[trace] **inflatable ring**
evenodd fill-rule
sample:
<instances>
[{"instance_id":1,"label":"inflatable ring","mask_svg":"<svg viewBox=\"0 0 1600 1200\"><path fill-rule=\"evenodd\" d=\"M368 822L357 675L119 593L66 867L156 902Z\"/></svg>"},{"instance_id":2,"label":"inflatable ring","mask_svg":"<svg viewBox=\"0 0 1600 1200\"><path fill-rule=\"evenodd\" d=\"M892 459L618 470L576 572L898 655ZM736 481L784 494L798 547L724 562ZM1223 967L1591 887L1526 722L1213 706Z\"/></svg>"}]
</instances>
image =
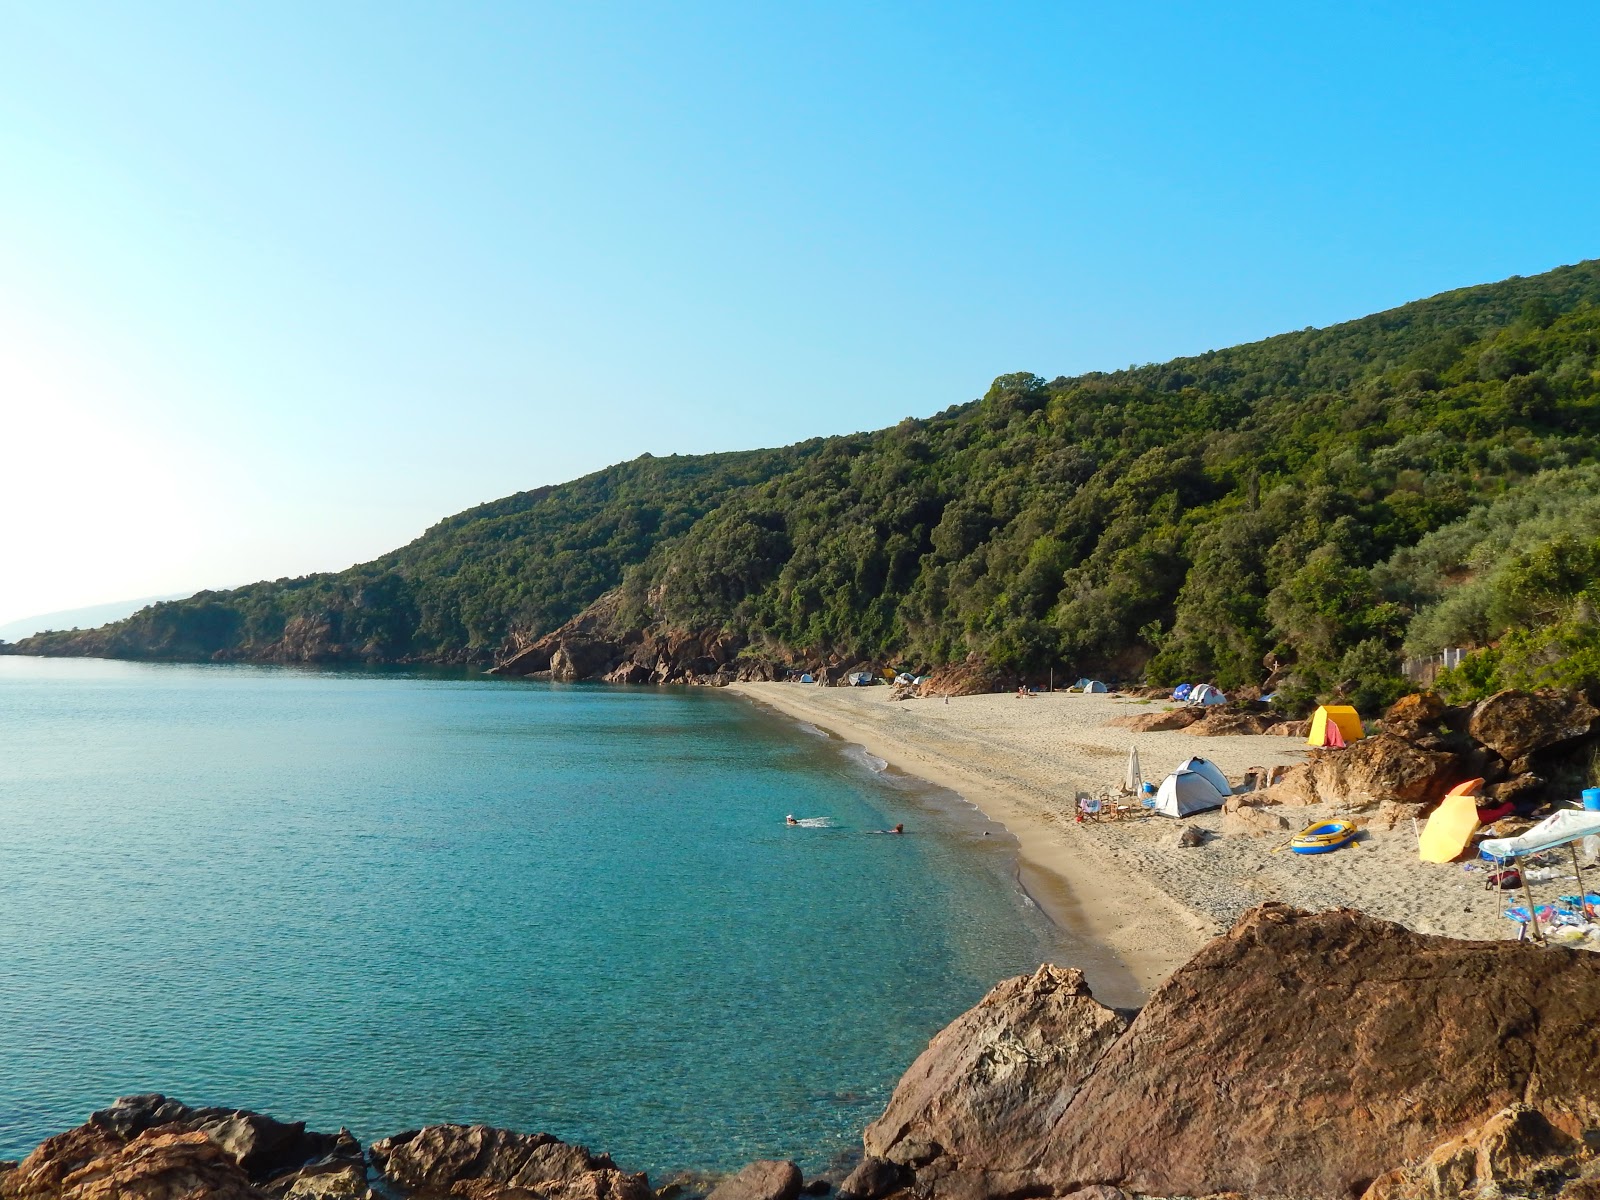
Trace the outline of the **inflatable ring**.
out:
<instances>
[{"instance_id":1,"label":"inflatable ring","mask_svg":"<svg viewBox=\"0 0 1600 1200\"><path fill-rule=\"evenodd\" d=\"M1313 854L1329 852L1345 845L1355 837L1356 829L1352 823L1341 821L1332 821L1311 826L1304 830L1291 841L1290 846L1296 854Z\"/></svg>"}]
</instances>

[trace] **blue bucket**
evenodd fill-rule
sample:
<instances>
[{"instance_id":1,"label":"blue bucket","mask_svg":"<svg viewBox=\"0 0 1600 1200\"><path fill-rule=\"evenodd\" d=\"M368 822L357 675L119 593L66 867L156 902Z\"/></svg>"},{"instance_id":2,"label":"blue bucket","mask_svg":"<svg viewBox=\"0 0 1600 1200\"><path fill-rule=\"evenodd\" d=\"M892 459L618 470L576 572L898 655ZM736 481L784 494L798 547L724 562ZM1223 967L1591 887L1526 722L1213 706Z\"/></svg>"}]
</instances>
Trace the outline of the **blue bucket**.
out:
<instances>
[{"instance_id":1,"label":"blue bucket","mask_svg":"<svg viewBox=\"0 0 1600 1200\"><path fill-rule=\"evenodd\" d=\"M1600 788L1587 788L1582 790L1582 805L1585 810L1594 811L1600 811Z\"/></svg>"}]
</instances>

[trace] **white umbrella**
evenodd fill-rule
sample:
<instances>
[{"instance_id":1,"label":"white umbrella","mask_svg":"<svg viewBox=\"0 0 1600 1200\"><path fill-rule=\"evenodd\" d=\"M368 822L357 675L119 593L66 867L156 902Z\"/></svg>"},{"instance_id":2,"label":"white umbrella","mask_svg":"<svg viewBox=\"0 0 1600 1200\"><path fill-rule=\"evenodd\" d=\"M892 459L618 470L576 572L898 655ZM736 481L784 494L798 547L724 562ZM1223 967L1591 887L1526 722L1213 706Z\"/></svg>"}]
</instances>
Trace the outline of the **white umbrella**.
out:
<instances>
[{"instance_id":1,"label":"white umbrella","mask_svg":"<svg viewBox=\"0 0 1600 1200\"><path fill-rule=\"evenodd\" d=\"M1140 762L1137 747L1135 746L1130 748L1126 772L1125 787L1128 792L1136 794L1142 790L1143 782Z\"/></svg>"}]
</instances>

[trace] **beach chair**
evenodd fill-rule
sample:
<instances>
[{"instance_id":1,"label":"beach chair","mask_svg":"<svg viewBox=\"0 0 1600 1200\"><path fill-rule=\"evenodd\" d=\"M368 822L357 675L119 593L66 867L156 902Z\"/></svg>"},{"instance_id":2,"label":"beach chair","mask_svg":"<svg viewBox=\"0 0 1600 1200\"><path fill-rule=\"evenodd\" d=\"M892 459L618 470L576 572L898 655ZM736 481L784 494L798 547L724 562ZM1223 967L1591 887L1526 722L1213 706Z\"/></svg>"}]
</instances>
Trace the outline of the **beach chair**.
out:
<instances>
[{"instance_id":1,"label":"beach chair","mask_svg":"<svg viewBox=\"0 0 1600 1200\"><path fill-rule=\"evenodd\" d=\"M1102 816L1105 806L1103 800L1085 793L1078 796L1077 804L1080 820L1098 820Z\"/></svg>"}]
</instances>

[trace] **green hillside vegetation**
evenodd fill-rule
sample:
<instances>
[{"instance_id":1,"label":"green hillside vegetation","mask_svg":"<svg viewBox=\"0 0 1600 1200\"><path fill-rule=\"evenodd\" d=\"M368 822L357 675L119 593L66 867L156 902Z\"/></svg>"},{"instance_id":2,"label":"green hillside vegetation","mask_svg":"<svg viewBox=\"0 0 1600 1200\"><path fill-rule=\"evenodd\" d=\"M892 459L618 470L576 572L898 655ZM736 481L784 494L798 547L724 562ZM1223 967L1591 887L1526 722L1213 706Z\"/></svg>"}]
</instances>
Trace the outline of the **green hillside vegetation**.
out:
<instances>
[{"instance_id":1,"label":"green hillside vegetation","mask_svg":"<svg viewBox=\"0 0 1600 1200\"><path fill-rule=\"evenodd\" d=\"M976 653L1019 675L1084 671L1162 682L1208 679L1230 688L1275 679L1287 705L1338 694L1369 710L1403 690L1399 658L1459 645L1478 650L1444 685L1463 696L1510 683L1600 684L1600 469L1591 465L1600 437L1600 263L1448 293L1375 316L1158 365L1047 381L1027 373L1001 376L982 400L889 429L744 456L641 461L452 517L404 550L346 573L266 584L166 605L95 634L112 653L190 657L241 654L274 641L297 614L340 613L343 653L362 658L474 658L550 628L622 580L626 623L728 629L764 652L790 657L894 660L932 666ZM24 644L30 652L82 652L83 643L53 635Z\"/></svg>"},{"instance_id":2,"label":"green hillside vegetation","mask_svg":"<svg viewBox=\"0 0 1600 1200\"><path fill-rule=\"evenodd\" d=\"M647 455L565 484L519 493L446 518L406 547L347 571L271 581L156 605L98 631L42 634L18 644L21 652L178 660L277 658L370 661L490 662L506 648L514 630L539 634L565 621L621 580L624 569L641 561L656 543L680 535L733 491L791 469L816 450L816 442L786 449L658 458ZM282 643L298 619L302 649L290 651Z\"/></svg>"}]
</instances>

